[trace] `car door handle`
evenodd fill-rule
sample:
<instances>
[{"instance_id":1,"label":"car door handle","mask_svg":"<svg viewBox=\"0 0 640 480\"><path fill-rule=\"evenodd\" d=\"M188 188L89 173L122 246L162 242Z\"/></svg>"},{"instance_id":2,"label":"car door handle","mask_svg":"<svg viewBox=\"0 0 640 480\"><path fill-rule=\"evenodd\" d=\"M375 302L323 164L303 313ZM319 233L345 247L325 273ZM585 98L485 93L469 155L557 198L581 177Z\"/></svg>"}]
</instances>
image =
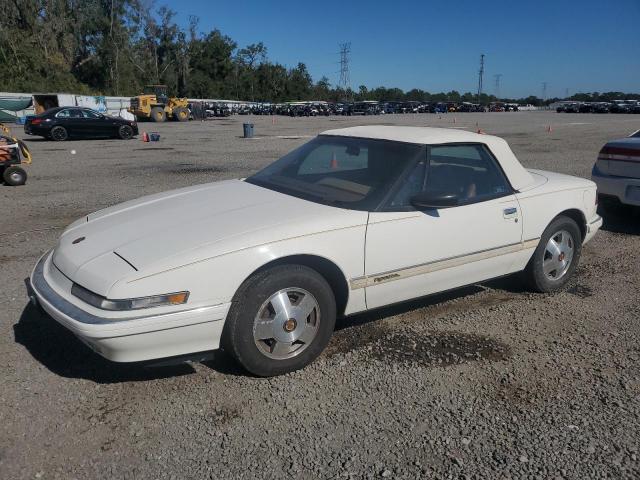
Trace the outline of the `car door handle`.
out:
<instances>
[{"instance_id":1,"label":"car door handle","mask_svg":"<svg viewBox=\"0 0 640 480\"><path fill-rule=\"evenodd\" d=\"M503 211L503 217L509 219L507 218L512 218L517 216L517 208L513 207L509 207L511 208L505 208Z\"/></svg>"}]
</instances>

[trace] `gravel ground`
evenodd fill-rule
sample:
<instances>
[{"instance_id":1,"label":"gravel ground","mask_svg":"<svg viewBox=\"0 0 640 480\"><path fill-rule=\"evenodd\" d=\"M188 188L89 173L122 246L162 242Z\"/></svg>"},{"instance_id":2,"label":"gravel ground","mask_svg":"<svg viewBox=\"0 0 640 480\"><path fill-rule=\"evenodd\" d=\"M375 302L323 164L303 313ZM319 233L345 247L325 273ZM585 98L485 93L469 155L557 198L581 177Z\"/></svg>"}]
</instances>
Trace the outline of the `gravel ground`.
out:
<instances>
[{"instance_id":1,"label":"gravel ground","mask_svg":"<svg viewBox=\"0 0 640 480\"><path fill-rule=\"evenodd\" d=\"M524 165L588 177L599 148L609 139L621 137L638 128L638 117L627 115L576 115L547 112L320 118L238 117L186 124L140 125L161 132L161 142L104 140L55 143L28 138L35 158L26 187L0 187L3 208L0 240L0 478L360 478L533 479L640 478L640 306L638 291L640 280L640 214L630 210L605 219L604 229L585 247L579 271L566 291L550 295L526 293L516 278L509 278L341 320L327 353L305 370L269 380L246 377L222 351L211 362L150 369L109 363L96 356L62 328L27 304L23 282L39 255L52 246L64 225L91 211L135 197L182 186L248 175L324 129L370 123L478 128L507 138ZM255 122L257 139L241 139L242 121Z\"/></svg>"}]
</instances>

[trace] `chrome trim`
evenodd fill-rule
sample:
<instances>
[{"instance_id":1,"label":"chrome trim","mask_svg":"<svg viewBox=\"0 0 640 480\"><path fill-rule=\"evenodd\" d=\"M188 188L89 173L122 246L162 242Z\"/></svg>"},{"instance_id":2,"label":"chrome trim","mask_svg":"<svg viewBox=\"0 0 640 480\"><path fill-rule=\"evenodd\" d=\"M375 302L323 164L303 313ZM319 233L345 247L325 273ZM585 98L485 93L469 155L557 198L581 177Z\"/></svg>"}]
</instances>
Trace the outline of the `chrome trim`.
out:
<instances>
[{"instance_id":1,"label":"chrome trim","mask_svg":"<svg viewBox=\"0 0 640 480\"><path fill-rule=\"evenodd\" d=\"M350 288L353 290L372 286L425 274L445 269L459 266L503 255L517 252L537 247L540 238L535 238L520 242L503 246L483 250L467 254L455 256L426 263L355 278L350 280Z\"/></svg>"},{"instance_id":2,"label":"chrome trim","mask_svg":"<svg viewBox=\"0 0 640 480\"><path fill-rule=\"evenodd\" d=\"M27 290L30 296L34 294L38 300L42 298L54 309L60 313L80 323L98 325L119 323L155 317L168 317L189 312L201 312L218 307L219 305L214 305L198 307L171 312L151 314L147 315L132 317L99 317L83 310L65 299L55 292L47 282L44 276L44 265L50 254L44 254L37 264L28 283Z\"/></svg>"}]
</instances>

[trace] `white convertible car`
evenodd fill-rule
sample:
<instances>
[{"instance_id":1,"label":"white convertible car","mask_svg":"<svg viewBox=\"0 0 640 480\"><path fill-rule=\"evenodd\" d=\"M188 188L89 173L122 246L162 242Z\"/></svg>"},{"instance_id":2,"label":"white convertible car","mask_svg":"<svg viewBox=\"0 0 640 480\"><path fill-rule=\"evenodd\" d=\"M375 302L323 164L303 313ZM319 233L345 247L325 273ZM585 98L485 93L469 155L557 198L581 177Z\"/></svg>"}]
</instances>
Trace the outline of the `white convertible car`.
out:
<instances>
[{"instance_id":1,"label":"white convertible car","mask_svg":"<svg viewBox=\"0 0 640 480\"><path fill-rule=\"evenodd\" d=\"M245 369L259 376L276 375L304 367L316 358L327 344L339 317L522 271L534 291L549 292L563 287L577 266L583 244L591 239L603 222L596 212L596 186L590 180L523 168L505 141L497 137L447 129L408 127L370 126L326 131L248 179L216 182L145 197L93 213L71 224L62 234L56 247L38 261L28 283L32 300L99 354L116 362L140 361L226 348Z\"/></svg>"}]
</instances>

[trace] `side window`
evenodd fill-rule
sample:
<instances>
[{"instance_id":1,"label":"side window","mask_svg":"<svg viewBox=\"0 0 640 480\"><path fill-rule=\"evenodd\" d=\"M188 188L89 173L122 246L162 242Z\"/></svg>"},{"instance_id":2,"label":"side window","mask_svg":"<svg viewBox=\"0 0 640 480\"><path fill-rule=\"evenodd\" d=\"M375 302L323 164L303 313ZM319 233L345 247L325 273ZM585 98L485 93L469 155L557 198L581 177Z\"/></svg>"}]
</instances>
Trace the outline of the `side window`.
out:
<instances>
[{"instance_id":1,"label":"side window","mask_svg":"<svg viewBox=\"0 0 640 480\"><path fill-rule=\"evenodd\" d=\"M65 109L58 112L56 115L57 118L69 118L70 116L70 111L69 109Z\"/></svg>"},{"instance_id":2,"label":"side window","mask_svg":"<svg viewBox=\"0 0 640 480\"><path fill-rule=\"evenodd\" d=\"M349 147L345 145L339 145L323 144L312 150L308 154L300 164L298 171L298 175L307 175L328 173L352 170L360 170L368 168L368 149L360 147Z\"/></svg>"},{"instance_id":3,"label":"side window","mask_svg":"<svg viewBox=\"0 0 640 480\"><path fill-rule=\"evenodd\" d=\"M411 206L410 201L411 197L421 192L424 188L425 170L426 162L420 161L414 168L404 181L399 190L389 204L391 210L399 209L401 210Z\"/></svg>"},{"instance_id":4,"label":"side window","mask_svg":"<svg viewBox=\"0 0 640 480\"><path fill-rule=\"evenodd\" d=\"M71 109L67 110L69 113L68 117L73 118L82 118L82 113L80 109Z\"/></svg>"},{"instance_id":5,"label":"side window","mask_svg":"<svg viewBox=\"0 0 640 480\"><path fill-rule=\"evenodd\" d=\"M457 194L461 204L478 202L506 195L510 190L507 181L495 161L482 145L445 145L432 147L425 186L425 190L430 190Z\"/></svg>"},{"instance_id":6,"label":"side window","mask_svg":"<svg viewBox=\"0 0 640 480\"><path fill-rule=\"evenodd\" d=\"M85 119L86 118L93 119L100 118L100 116L94 112L90 110L83 110L81 111Z\"/></svg>"}]
</instances>

